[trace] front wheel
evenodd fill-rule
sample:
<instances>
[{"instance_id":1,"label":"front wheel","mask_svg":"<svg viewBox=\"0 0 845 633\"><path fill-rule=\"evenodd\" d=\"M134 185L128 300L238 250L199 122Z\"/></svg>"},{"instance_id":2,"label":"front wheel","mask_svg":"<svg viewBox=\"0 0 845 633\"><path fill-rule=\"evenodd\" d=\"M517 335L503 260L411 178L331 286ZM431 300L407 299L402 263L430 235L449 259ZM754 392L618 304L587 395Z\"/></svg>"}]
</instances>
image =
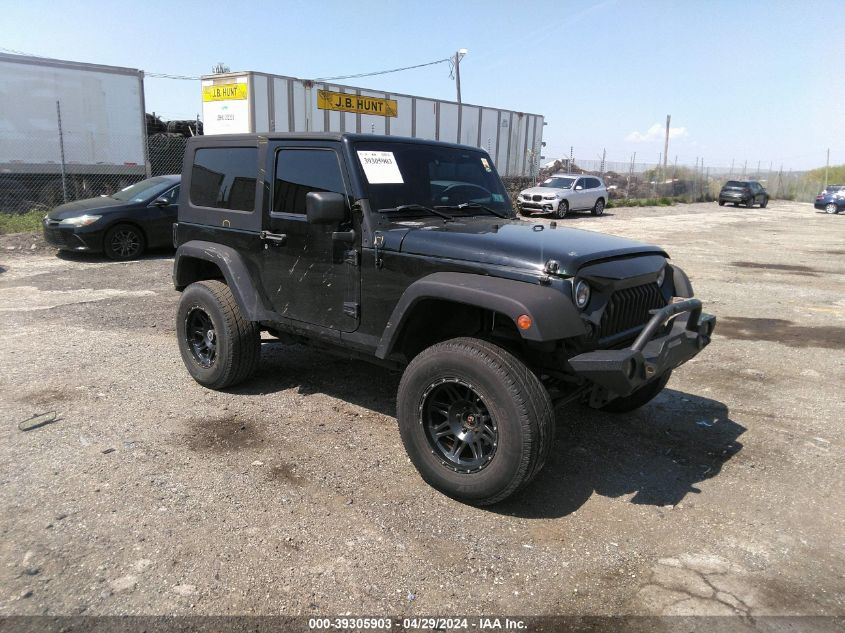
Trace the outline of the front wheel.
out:
<instances>
[{"instance_id":1,"label":"front wheel","mask_svg":"<svg viewBox=\"0 0 845 633\"><path fill-rule=\"evenodd\" d=\"M747 208L752 208L754 205L754 197L750 197L745 203L745 204Z\"/></svg>"},{"instance_id":2,"label":"front wheel","mask_svg":"<svg viewBox=\"0 0 845 633\"><path fill-rule=\"evenodd\" d=\"M725 205L725 201L719 200L721 201L718 201L719 206L723 206Z\"/></svg>"},{"instance_id":3,"label":"front wheel","mask_svg":"<svg viewBox=\"0 0 845 633\"><path fill-rule=\"evenodd\" d=\"M556 210L554 214L555 217L560 219L564 218L567 214L569 210L569 205L567 200L561 200L558 205Z\"/></svg>"},{"instance_id":4,"label":"front wheel","mask_svg":"<svg viewBox=\"0 0 845 633\"><path fill-rule=\"evenodd\" d=\"M397 408L400 434L407 453L423 479L431 486L449 496L476 505L489 505L503 500L528 483L542 468L551 448L554 432L554 413L548 392L523 362L499 346L475 338L456 338L433 345L416 356L405 370L398 389Z\"/></svg>"},{"instance_id":5,"label":"front wheel","mask_svg":"<svg viewBox=\"0 0 845 633\"><path fill-rule=\"evenodd\" d=\"M761 208L766 208L769 201L769 198L765 196L761 204L760 205Z\"/></svg>"},{"instance_id":6,"label":"front wheel","mask_svg":"<svg viewBox=\"0 0 845 633\"><path fill-rule=\"evenodd\" d=\"M833 214L837 213L837 207L835 203L828 203L825 207L825 212L828 214Z\"/></svg>"},{"instance_id":7,"label":"front wheel","mask_svg":"<svg viewBox=\"0 0 845 633\"><path fill-rule=\"evenodd\" d=\"M180 352L186 367L193 378L202 385L211 389L222 389L237 384L251 377L258 365L260 357L260 330L257 323L246 320L227 285L217 280L208 280L191 284L182 294L177 311L176 328Z\"/></svg>"},{"instance_id":8,"label":"front wheel","mask_svg":"<svg viewBox=\"0 0 845 633\"><path fill-rule=\"evenodd\" d=\"M627 396L621 397L613 400L601 408L600 410L615 413L626 413L632 411L645 405L660 393L665 387L671 376L671 369L657 379L653 380Z\"/></svg>"},{"instance_id":9,"label":"front wheel","mask_svg":"<svg viewBox=\"0 0 845 633\"><path fill-rule=\"evenodd\" d=\"M605 202L603 198L599 198L592 209L592 214L595 216L599 216L603 215L605 207Z\"/></svg>"},{"instance_id":10,"label":"front wheel","mask_svg":"<svg viewBox=\"0 0 845 633\"><path fill-rule=\"evenodd\" d=\"M121 261L125 261L137 258L142 254L145 248L145 239L143 234L140 229L132 225L126 224L120 224L110 229L106 234L104 238L103 247L104 253L111 259Z\"/></svg>"}]
</instances>

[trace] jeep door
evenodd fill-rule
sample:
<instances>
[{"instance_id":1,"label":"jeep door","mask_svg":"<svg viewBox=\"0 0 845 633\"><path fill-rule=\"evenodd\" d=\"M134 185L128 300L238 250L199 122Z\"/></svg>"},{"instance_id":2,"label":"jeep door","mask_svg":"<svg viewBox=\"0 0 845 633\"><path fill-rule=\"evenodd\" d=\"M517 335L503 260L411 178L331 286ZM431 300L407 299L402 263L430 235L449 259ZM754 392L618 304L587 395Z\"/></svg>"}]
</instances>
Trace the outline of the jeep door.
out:
<instances>
[{"instance_id":1,"label":"jeep door","mask_svg":"<svg viewBox=\"0 0 845 633\"><path fill-rule=\"evenodd\" d=\"M357 329L360 281L359 253L351 223L351 211L347 215L347 220L333 225L309 223L306 214L306 195L311 192L334 192L344 195L349 209L349 180L341 157L339 142L270 141L267 155L265 221L268 230L261 273L263 289L277 314L283 318L347 332Z\"/></svg>"}]
</instances>

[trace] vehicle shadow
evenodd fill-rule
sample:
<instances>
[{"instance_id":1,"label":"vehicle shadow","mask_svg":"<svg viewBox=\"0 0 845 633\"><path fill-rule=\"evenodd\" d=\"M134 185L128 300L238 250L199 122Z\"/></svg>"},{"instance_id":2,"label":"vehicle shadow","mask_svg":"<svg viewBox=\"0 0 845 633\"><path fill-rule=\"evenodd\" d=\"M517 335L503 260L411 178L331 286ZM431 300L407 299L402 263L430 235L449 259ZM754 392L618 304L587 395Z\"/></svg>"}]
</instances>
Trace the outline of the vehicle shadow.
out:
<instances>
[{"instance_id":1,"label":"vehicle shadow","mask_svg":"<svg viewBox=\"0 0 845 633\"><path fill-rule=\"evenodd\" d=\"M658 506L674 506L682 502L689 493L701 493L695 484L719 475L723 465L743 448L737 440L747 429L730 419L728 407L724 403L667 388L648 405L627 414L611 414L571 405L557 410L557 433L551 456L544 469L522 493L493 507L488 511L527 518L558 518L576 511L594 494L610 497L632 495L630 503Z\"/></svg>"},{"instance_id":2,"label":"vehicle shadow","mask_svg":"<svg viewBox=\"0 0 845 633\"><path fill-rule=\"evenodd\" d=\"M322 393L378 413L395 417L395 400L401 373L362 360L331 354L299 345L265 341L262 345L262 354L260 368L256 376L247 382L227 390L228 393L243 395L261 395L295 389L302 395Z\"/></svg>"},{"instance_id":3,"label":"vehicle shadow","mask_svg":"<svg viewBox=\"0 0 845 633\"><path fill-rule=\"evenodd\" d=\"M84 263L93 263L112 262L116 261L109 258L105 255L101 253L95 253L74 251L56 250L56 257L63 260ZM173 259L175 252L173 248L158 248L145 251L137 260L148 260Z\"/></svg>"},{"instance_id":4,"label":"vehicle shadow","mask_svg":"<svg viewBox=\"0 0 845 633\"><path fill-rule=\"evenodd\" d=\"M722 402L667 388L648 405L627 414L604 413L573 403L558 407L555 443L544 469L526 489L502 503L486 508L487 511L527 518L557 518L577 511L594 493L613 498L632 494L631 503L658 506L677 505L690 493L700 493L695 484L718 475L723 465L743 448L737 440L747 429L732 420L727 406ZM363 361L343 358L317 352L301 346L270 343L263 346L260 373L252 380L229 391L241 395L261 395L295 388L302 395L321 393L384 415L396 417L395 398L401 374Z\"/></svg>"}]
</instances>

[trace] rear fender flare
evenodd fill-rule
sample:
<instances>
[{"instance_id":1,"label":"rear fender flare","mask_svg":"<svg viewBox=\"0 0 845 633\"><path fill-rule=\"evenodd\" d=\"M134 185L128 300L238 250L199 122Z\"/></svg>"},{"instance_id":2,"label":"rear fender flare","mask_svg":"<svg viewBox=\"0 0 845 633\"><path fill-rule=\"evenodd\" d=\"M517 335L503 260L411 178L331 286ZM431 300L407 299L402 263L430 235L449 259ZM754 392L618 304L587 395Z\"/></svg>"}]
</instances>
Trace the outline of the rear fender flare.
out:
<instances>
[{"instance_id":1,"label":"rear fender flare","mask_svg":"<svg viewBox=\"0 0 845 633\"><path fill-rule=\"evenodd\" d=\"M246 318L251 321L271 320L271 315L266 308L260 295L253 284L253 278L242 256L233 248L213 242L194 240L180 245L175 253L173 276L174 286L180 290L199 279L194 276L189 263L195 260L210 262L218 267L237 303Z\"/></svg>"},{"instance_id":2,"label":"rear fender flare","mask_svg":"<svg viewBox=\"0 0 845 633\"><path fill-rule=\"evenodd\" d=\"M557 340L586 334L586 326L579 313L568 296L558 290L543 285L468 273L441 272L429 275L414 282L405 290L393 311L381 337L376 352L378 358L384 359L392 352L408 319L419 302L426 299L439 299L472 306L504 314L515 322L520 315L528 314L533 322L527 330L517 329L524 340L541 342Z\"/></svg>"}]
</instances>

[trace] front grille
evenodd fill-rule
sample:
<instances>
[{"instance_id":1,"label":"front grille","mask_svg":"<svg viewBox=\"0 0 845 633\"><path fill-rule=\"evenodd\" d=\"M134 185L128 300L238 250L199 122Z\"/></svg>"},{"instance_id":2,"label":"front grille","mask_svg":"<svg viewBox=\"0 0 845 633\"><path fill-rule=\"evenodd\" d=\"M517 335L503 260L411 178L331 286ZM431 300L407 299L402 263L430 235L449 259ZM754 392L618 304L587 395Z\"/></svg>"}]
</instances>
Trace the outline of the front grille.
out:
<instances>
[{"instance_id":1,"label":"front grille","mask_svg":"<svg viewBox=\"0 0 845 633\"><path fill-rule=\"evenodd\" d=\"M540 202L542 199L542 195L534 195L533 197L533 201L538 202Z\"/></svg>"},{"instance_id":2,"label":"front grille","mask_svg":"<svg viewBox=\"0 0 845 633\"><path fill-rule=\"evenodd\" d=\"M45 230L45 239L50 243L54 245L72 248L78 247L80 245L72 233L73 232L47 227Z\"/></svg>"},{"instance_id":3,"label":"front grille","mask_svg":"<svg viewBox=\"0 0 845 633\"><path fill-rule=\"evenodd\" d=\"M615 291L610 298L601 317L599 332L599 338L608 338L635 328L644 326L651 317L650 310L662 308L667 304L656 282L638 286Z\"/></svg>"}]
</instances>

